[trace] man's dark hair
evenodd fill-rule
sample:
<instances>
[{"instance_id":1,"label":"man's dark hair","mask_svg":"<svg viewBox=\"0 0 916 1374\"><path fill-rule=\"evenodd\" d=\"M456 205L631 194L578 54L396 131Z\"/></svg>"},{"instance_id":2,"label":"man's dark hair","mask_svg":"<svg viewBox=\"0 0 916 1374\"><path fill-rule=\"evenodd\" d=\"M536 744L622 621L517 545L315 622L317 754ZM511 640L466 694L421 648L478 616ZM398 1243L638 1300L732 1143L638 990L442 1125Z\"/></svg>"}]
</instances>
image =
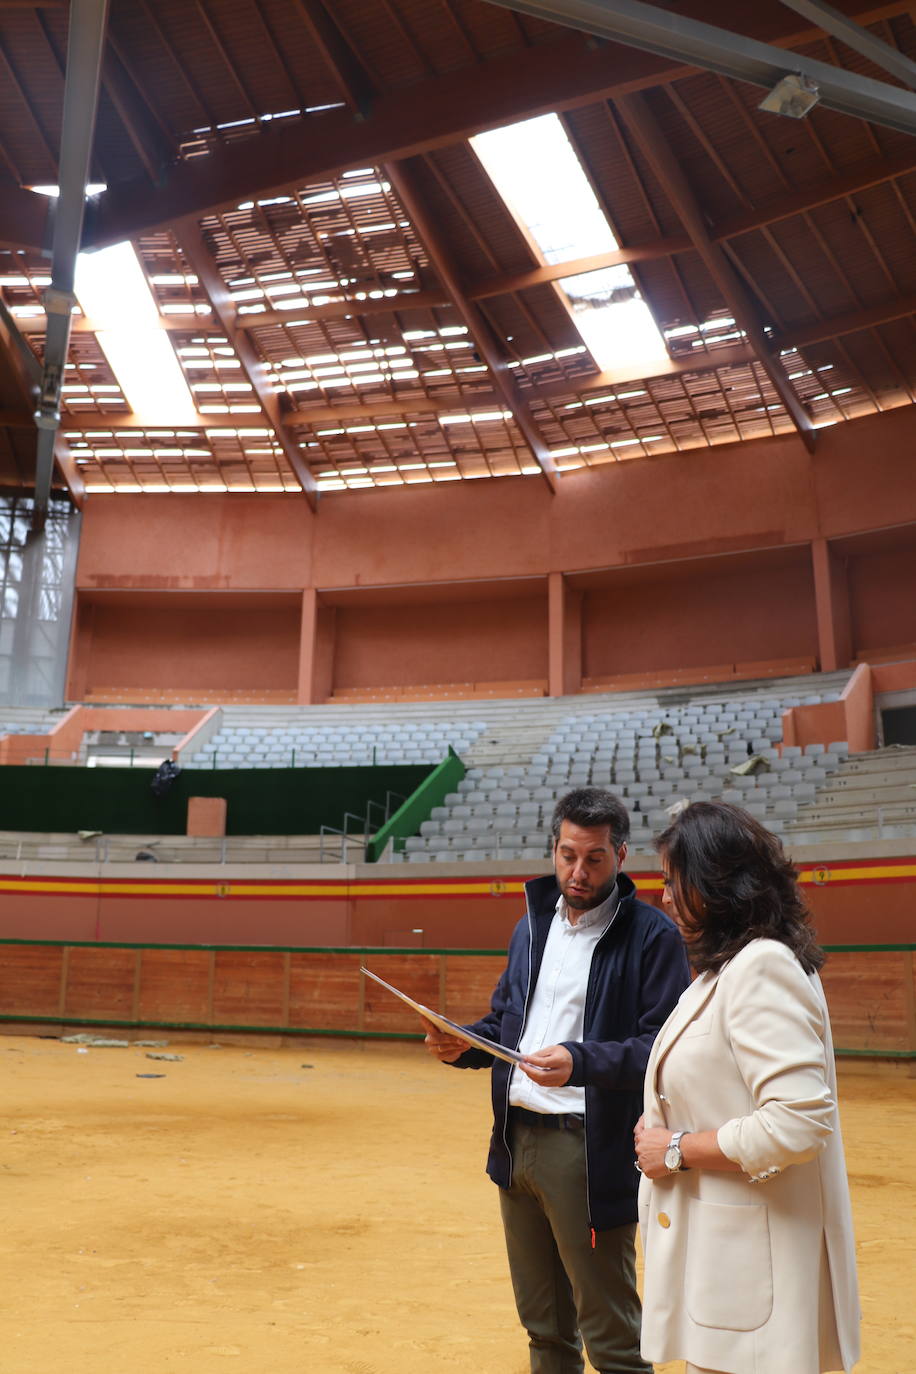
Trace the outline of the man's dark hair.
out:
<instances>
[{"instance_id":1,"label":"man's dark hair","mask_svg":"<svg viewBox=\"0 0 916 1374\"><path fill-rule=\"evenodd\" d=\"M628 811L620 799L605 789L594 787L583 787L572 790L559 799L553 813L551 828L554 845L558 842L562 822L566 820L575 825L585 828L609 827L613 844L616 850L629 839L630 824Z\"/></svg>"},{"instance_id":2,"label":"man's dark hair","mask_svg":"<svg viewBox=\"0 0 916 1374\"><path fill-rule=\"evenodd\" d=\"M762 937L779 941L789 947L808 974L824 963L793 866L784 853L780 840L744 809L724 802L696 802L685 808L656 840L678 910L680 921L689 934L688 957L697 971L718 970L752 940Z\"/></svg>"}]
</instances>

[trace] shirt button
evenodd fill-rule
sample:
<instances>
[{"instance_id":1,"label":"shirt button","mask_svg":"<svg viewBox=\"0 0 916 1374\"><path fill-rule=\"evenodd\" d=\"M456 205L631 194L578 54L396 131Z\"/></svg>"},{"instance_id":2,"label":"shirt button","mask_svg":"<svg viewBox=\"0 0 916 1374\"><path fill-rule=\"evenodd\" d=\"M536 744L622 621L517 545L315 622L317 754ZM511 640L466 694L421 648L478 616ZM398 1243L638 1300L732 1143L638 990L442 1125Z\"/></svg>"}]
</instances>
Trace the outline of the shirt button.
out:
<instances>
[{"instance_id":1,"label":"shirt button","mask_svg":"<svg viewBox=\"0 0 916 1374\"><path fill-rule=\"evenodd\" d=\"M663 1212L660 1212L657 1217L658 1223L663 1229L668 1229L672 1223L667 1213Z\"/></svg>"}]
</instances>

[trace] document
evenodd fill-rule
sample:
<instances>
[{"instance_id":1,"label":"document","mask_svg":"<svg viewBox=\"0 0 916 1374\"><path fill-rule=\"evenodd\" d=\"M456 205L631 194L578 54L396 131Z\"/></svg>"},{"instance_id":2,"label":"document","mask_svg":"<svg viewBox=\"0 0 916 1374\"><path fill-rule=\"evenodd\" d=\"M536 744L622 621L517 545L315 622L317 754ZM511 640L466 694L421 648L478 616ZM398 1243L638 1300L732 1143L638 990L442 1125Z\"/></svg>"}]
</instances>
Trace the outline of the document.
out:
<instances>
[{"instance_id":1,"label":"document","mask_svg":"<svg viewBox=\"0 0 916 1374\"><path fill-rule=\"evenodd\" d=\"M415 1000L363 966L360 971L405 1003L420 1015L445 1033L457 1036L469 1044L510 1063L515 1064L522 1062L526 1056L518 1052L472 1032Z\"/></svg>"}]
</instances>

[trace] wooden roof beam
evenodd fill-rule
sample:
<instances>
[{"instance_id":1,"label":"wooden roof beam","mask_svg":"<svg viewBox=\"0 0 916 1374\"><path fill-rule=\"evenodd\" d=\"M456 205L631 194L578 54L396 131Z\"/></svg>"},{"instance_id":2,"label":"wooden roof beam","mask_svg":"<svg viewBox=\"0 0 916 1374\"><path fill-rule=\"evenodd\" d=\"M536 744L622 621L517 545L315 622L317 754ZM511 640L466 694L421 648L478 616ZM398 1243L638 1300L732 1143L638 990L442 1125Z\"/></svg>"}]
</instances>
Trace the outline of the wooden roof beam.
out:
<instances>
[{"instance_id":1,"label":"wooden roof beam","mask_svg":"<svg viewBox=\"0 0 916 1374\"><path fill-rule=\"evenodd\" d=\"M100 247L166 226L172 219L209 212L334 175L341 170L432 150L492 127L555 110L571 109L676 79L693 69L615 44L587 46L581 35L558 34L556 41L514 53L376 97L368 119L344 110L262 128L252 138L233 141L206 155L164 167L157 186L144 179L114 186L87 208L84 247ZM50 241L49 208L45 198L17 187L5 187L0 198L0 246L41 250ZM787 47L811 40L813 30L792 28L797 21L788 11L777 17L763 9L746 22L768 42ZM913 0L870 6L847 0L840 6L861 24L910 12ZM147 147L147 158L158 159L155 144Z\"/></svg>"},{"instance_id":2,"label":"wooden roof beam","mask_svg":"<svg viewBox=\"0 0 916 1374\"><path fill-rule=\"evenodd\" d=\"M172 227L178 245L207 294L214 313L219 319L223 330L238 359L266 420L270 426L312 509L317 510L317 485L311 470L296 444L283 427L280 402L265 375L266 367L247 334L236 327L235 304L211 254L196 220L186 220Z\"/></svg>"},{"instance_id":3,"label":"wooden roof beam","mask_svg":"<svg viewBox=\"0 0 916 1374\"><path fill-rule=\"evenodd\" d=\"M55 437L54 446L54 461L64 480L69 492L71 500L77 509L82 509L85 501L85 485L83 477L67 442L58 431Z\"/></svg>"},{"instance_id":4,"label":"wooden roof beam","mask_svg":"<svg viewBox=\"0 0 916 1374\"><path fill-rule=\"evenodd\" d=\"M674 236L667 238L626 246L607 252L551 264L545 264L522 272L504 273L483 278L466 285L465 294L469 300L478 300L527 289L570 277L618 265L657 260L677 253L693 251L694 245L688 236Z\"/></svg>"},{"instance_id":5,"label":"wooden roof beam","mask_svg":"<svg viewBox=\"0 0 916 1374\"><path fill-rule=\"evenodd\" d=\"M559 481L559 473L548 446L532 417L529 405L507 365L508 361L502 346L480 306L465 295L449 246L427 207L415 166L407 162L386 163L387 174L409 217L415 232L425 248L439 278L464 322L480 358L488 368L493 386L518 428L552 491L556 491Z\"/></svg>"},{"instance_id":6,"label":"wooden roof beam","mask_svg":"<svg viewBox=\"0 0 916 1374\"><path fill-rule=\"evenodd\" d=\"M772 345L765 333L755 303L743 281L722 248L713 241L698 201L643 95L620 97L616 105L631 135L639 146L681 221L738 326L745 334L807 449L813 453L816 433L812 419L801 403L778 357L773 354Z\"/></svg>"},{"instance_id":7,"label":"wooden roof beam","mask_svg":"<svg viewBox=\"0 0 916 1374\"><path fill-rule=\"evenodd\" d=\"M579 106L628 90L649 86L689 71L651 55L611 46L589 48L581 35L575 34L521 53L498 58L478 68L447 73L404 89L378 96L367 119L346 108L296 120L273 122L250 136L214 147L208 154L170 166L159 188L141 180L111 186L87 215L85 247L98 247L165 227L173 220L234 208L240 201L276 195L311 182L328 179L345 169L377 164L428 152L493 127L539 113Z\"/></svg>"}]
</instances>

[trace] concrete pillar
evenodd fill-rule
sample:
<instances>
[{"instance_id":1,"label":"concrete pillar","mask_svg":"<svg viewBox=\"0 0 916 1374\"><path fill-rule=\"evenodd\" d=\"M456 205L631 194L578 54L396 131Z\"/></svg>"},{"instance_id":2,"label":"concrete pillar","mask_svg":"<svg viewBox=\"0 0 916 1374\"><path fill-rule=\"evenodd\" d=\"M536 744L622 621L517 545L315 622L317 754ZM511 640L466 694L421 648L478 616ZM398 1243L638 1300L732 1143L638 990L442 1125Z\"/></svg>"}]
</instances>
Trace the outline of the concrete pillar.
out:
<instances>
[{"instance_id":1,"label":"concrete pillar","mask_svg":"<svg viewBox=\"0 0 916 1374\"><path fill-rule=\"evenodd\" d=\"M853 655L850 602L845 563L831 549L826 538L818 537L812 540L811 550L816 606L819 663L822 671L831 672L849 666Z\"/></svg>"},{"instance_id":2,"label":"concrete pillar","mask_svg":"<svg viewBox=\"0 0 916 1374\"><path fill-rule=\"evenodd\" d=\"M315 704L315 665L317 645L318 607L316 589L311 587L303 589L301 611L298 682L297 691L297 704Z\"/></svg>"},{"instance_id":3,"label":"concrete pillar","mask_svg":"<svg viewBox=\"0 0 916 1374\"><path fill-rule=\"evenodd\" d=\"M551 571L548 575L548 692L550 696L570 695L580 692L582 684L582 594L569 587L563 574Z\"/></svg>"}]
</instances>

